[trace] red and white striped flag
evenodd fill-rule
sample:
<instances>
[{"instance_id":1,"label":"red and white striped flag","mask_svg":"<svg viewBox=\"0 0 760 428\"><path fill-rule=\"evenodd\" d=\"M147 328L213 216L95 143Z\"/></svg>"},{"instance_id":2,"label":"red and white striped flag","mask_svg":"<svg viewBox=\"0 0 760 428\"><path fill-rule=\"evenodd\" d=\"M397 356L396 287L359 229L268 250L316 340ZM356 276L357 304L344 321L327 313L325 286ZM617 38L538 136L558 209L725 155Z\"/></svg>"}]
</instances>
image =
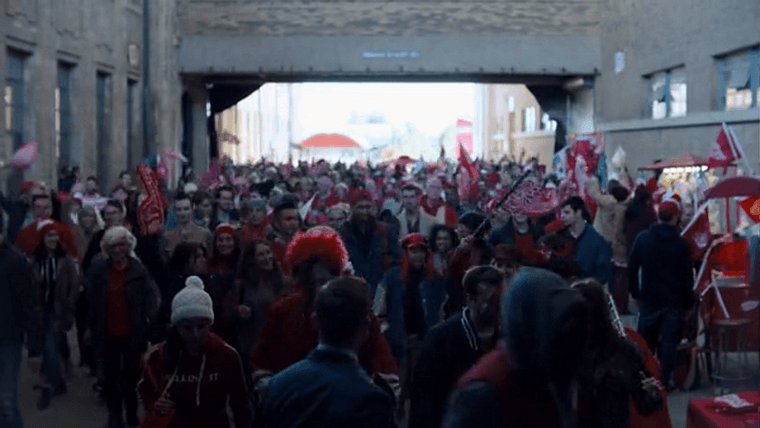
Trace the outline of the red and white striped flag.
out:
<instances>
[{"instance_id":1,"label":"red and white striped flag","mask_svg":"<svg viewBox=\"0 0 760 428\"><path fill-rule=\"evenodd\" d=\"M723 123L715 143L708 155L708 168L721 167L726 167L732 163L735 160L742 158L742 152L739 146L735 135L732 129Z\"/></svg>"}]
</instances>

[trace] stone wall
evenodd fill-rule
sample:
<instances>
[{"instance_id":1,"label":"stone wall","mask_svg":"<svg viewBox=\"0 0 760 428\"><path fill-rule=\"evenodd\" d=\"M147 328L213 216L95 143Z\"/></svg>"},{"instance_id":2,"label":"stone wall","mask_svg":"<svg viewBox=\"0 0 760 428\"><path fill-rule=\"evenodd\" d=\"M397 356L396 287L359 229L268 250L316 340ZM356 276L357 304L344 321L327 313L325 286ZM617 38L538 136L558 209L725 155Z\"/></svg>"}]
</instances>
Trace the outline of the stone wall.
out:
<instances>
[{"instance_id":1,"label":"stone wall","mask_svg":"<svg viewBox=\"0 0 760 428\"><path fill-rule=\"evenodd\" d=\"M120 170L128 168L128 161L139 162L143 156L141 115L142 85L143 0L0 0L0 88L5 86L7 53L9 49L25 54L25 91L24 140L35 138L40 142L39 162L26 174L26 178L40 180L55 186L58 161L55 156L55 97L58 63L62 61L73 66L71 97L72 164L80 166L84 176L98 173L96 76L101 72L111 76L112 99L110 145L105 151L103 190L109 189ZM155 13L152 28L152 79L153 105L151 147L161 144L178 144L179 97L180 89L176 60L177 38L177 15L174 0L152 0ZM5 129L5 119L0 117L0 159L7 159L13 150L10 134ZM129 80L133 82L132 141L127 142L127 93ZM134 62L130 64L128 55L131 45ZM0 107L4 111L4 100L0 97Z\"/></svg>"},{"instance_id":2,"label":"stone wall","mask_svg":"<svg viewBox=\"0 0 760 428\"><path fill-rule=\"evenodd\" d=\"M183 34L221 34L259 36L414 36L441 34L497 34L506 33L528 35L588 35L597 33L599 17L599 2L594 0L562 2L550 1L376 1L247 1L181 0L181 26Z\"/></svg>"}]
</instances>

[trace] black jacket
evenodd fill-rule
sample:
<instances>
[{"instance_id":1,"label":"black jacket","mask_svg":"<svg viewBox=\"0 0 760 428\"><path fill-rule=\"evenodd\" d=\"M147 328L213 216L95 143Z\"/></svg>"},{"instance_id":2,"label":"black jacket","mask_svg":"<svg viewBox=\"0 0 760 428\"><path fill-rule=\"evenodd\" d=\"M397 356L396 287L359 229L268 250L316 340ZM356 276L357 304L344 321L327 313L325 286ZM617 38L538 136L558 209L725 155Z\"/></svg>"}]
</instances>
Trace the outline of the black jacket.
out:
<instances>
[{"instance_id":1,"label":"black jacket","mask_svg":"<svg viewBox=\"0 0 760 428\"><path fill-rule=\"evenodd\" d=\"M663 223L657 223L637 236L629 256L628 265L629 288L632 296L656 307L687 308L693 304L693 274L690 249L687 243L674 226Z\"/></svg>"},{"instance_id":2,"label":"black jacket","mask_svg":"<svg viewBox=\"0 0 760 428\"><path fill-rule=\"evenodd\" d=\"M424 339L420 349L411 384L411 404L408 428L440 427L450 392L456 387L457 380L473 366L484 353L477 335L465 314L466 308L463 312L432 328Z\"/></svg>"},{"instance_id":3,"label":"black jacket","mask_svg":"<svg viewBox=\"0 0 760 428\"><path fill-rule=\"evenodd\" d=\"M42 306L40 296L33 287L31 267L24 256L9 244L2 242L0 246L0 343L15 342L21 342L26 332L27 338L27 344L30 356L38 356L41 350L43 337L42 315Z\"/></svg>"},{"instance_id":4,"label":"black jacket","mask_svg":"<svg viewBox=\"0 0 760 428\"><path fill-rule=\"evenodd\" d=\"M159 290L144 265L137 259L130 257L126 280L126 290L129 307L131 327L130 345L137 351L144 351L147 345L149 324L153 321L161 301ZM107 305L107 295L110 266L108 258L98 257L93 262L86 274L86 286L89 302L88 326L91 330L93 343L102 346L106 335Z\"/></svg>"}]
</instances>

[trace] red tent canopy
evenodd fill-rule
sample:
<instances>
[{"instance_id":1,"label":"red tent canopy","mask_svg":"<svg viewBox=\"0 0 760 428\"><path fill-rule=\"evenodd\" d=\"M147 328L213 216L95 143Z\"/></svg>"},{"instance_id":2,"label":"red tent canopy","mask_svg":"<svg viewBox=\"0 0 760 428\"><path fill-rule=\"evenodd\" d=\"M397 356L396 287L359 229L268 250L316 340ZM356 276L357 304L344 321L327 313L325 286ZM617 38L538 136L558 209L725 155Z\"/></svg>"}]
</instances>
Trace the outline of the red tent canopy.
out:
<instances>
[{"instance_id":1,"label":"red tent canopy","mask_svg":"<svg viewBox=\"0 0 760 428\"><path fill-rule=\"evenodd\" d=\"M686 153L675 158L661 161L656 163L639 167L639 170L657 170L667 168L703 166L708 165L708 158L693 154L694 153Z\"/></svg>"},{"instance_id":2,"label":"red tent canopy","mask_svg":"<svg viewBox=\"0 0 760 428\"><path fill-rule=\"evenodd\" d=\"M738 196L756 196L760 195L760 179L753 177L739 176L741 177L733 177L725 178L720 181L714 186L706 191L705 195L705 199L720 198L724 198Z\"/></svg>"},{"instance_id":3,"label":"red tent canopy","mask_svg":"<svg viewBox=\"0 0 760 428\"><path fill-rule=\"evenodd\" d=\"M357 142L350 138L340 134L318 134L304 140L299 144L303 148L347 148L345 149L362 148Z\"/></svg>"}]
</instances>

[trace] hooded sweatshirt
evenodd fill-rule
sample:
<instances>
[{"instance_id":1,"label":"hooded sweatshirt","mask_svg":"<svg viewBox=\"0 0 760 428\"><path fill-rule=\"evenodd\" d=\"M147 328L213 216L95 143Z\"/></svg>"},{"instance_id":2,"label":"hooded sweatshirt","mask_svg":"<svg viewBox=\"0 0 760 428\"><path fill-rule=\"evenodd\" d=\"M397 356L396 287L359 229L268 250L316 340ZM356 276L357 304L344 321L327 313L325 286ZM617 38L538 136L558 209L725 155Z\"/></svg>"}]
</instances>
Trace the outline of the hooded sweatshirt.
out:
<instances>
[{"instance_id":1,"label":"hooded sweatshirt","mask_svg":"<svg viewBox=\"0 0 760 428\"><path fill-rule=\"evenodd\" d=\"M585 324L579 324L575 330L566 331L569 319L586 320L584 301L559 276L546 270L533 268L523 268L517 273L507 294L502 297L501 331L505 332L505 338L496 349L483 357L459 382L460 388L454 393L449 411L444 418L444 427L541 427L552 428L572 426L573 413L570 394L555 387L549 367L558 367L564 359L569 375L573 372L570 348L582 349L582 339L585 335ZM557 347L558 342L565 343L565 347Z\"/></svg>"},{"instance_id":2,"label":"hooded sweatshirt","mask_svg":"<svg viewBox=\"0 0 760 428\"><path fill-rule=\"evenodd\" d=\"M645 231L639 234L635 241L629 257L628 265L629 287L632 296L656 307L685 308L689 307L693 301L693 275L690 248L687 243L674 226L664 223L657 223Z\"/></svg>"},{"instance_id":3,"label":"hooded sweatshirt","mask_svg":"<svg viewBox=\"0 0 760 428\"><path fill-rule=\"evenodd\" d=\"M209 333L201 353L194 357L181 352L174 380L168 390L169 397L175 404L175 413L167 428L188 428L229 427L230 423L227 411L228 397L233 416L234 428L248 428L250 423L250 409L248 405L247 388L241 360L236 351L213 333ZM161 394L174 373L165 371L166 341L148 354L143 371L143 376L138 386L138 391L147 411L151 411L155 402Z\"/></svg>"}]
</instances>

